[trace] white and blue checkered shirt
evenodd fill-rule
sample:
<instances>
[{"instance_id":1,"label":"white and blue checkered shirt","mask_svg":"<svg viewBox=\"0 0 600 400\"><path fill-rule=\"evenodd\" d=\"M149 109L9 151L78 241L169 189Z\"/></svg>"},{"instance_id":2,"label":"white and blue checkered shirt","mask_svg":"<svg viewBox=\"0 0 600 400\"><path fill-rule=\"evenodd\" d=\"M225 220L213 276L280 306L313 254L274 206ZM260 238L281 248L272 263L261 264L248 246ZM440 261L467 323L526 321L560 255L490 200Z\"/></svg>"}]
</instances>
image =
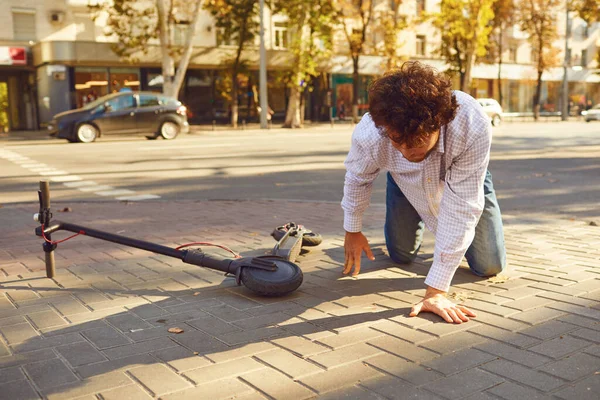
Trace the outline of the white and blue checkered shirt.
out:
<instances>
[{"instance_id":1,"label":"white and blue checkered shirt","mask_svg":"<svg viewBox=\"0 0 600 400\"><path fill-rule=\"evenodd\" d=\"M345 162L346 170L344 196L341 204L344 211L344 229L349 232L357 232L362 230L362 216L370 201L373 182L381 170L388 170L403 193L421 217L425 225L436 237L433 263L425 281L426 285L448 292L453 277L466 251L473 240L476 226L484 206L483 184L489 160L492 133L490 121L477 101L464 92L454 91L459 106L456 117L446 126L442 128L437 145L425 160L419 163L410 162L391 144L391 140L381 135L369 114L365 114L353 132L351 148Z\"/></svg>"}]
</instances>

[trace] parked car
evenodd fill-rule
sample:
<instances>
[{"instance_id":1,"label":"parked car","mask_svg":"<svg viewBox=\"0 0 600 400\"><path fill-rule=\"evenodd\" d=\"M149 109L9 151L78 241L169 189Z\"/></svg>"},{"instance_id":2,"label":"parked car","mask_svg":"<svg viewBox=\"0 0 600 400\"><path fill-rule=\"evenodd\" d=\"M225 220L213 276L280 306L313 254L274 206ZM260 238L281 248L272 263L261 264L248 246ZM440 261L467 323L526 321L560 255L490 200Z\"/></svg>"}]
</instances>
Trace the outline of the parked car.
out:
<instances>
[{"instance_id":1,"label":"parked car","mask_svg":"<svg viewBox=\"0 0 600 400\"><path fill-rule=\"evenodd\" d=\"M481 105L486 113L489 117L493 126L499 126L502 121L503 110L501 106L495 99L487 98L481 98L477 100Z\"/></svg>"},{"instance_id":2,"label":"parked car","mask_svg":"<svg viewBox=\"0 0 600 400\"><path fill-rule=\"evenodd\" d=\"M600 104L596 105L590 109L581 112L581 114L584 118L585 121L588 122L595 120L600 120Z\"/></svg>"},{"instance_id":3,"label":"parked car","mask_svg":"<svg viewBox=\"0 0 600 400\"><path fill-rule=\"evenodd\" d=\"M101 136L117 134L145 134L147 138L154 139L161 137L168 140L173 139L180 133L186 133L190 130L187 118L187 108L177 99L150 92L122 92L101 97L81 108L57 114L48 126L51 135L66 139L70 142L91 143Z\"/></svg>"}]
</instances>

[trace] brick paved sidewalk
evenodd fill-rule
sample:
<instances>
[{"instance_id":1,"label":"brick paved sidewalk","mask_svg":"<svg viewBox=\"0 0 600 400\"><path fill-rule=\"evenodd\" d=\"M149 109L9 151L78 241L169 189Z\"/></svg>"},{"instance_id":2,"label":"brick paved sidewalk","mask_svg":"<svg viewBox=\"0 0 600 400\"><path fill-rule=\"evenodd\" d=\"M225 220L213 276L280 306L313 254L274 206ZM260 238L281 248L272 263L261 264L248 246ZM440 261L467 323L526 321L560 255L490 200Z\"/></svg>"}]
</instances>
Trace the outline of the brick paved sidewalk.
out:
<instances>
[{"instance_id":1,"label":"brick paved sidewalk","mask_svg":"<svg viewBox=\"0 0 600 400\"><path fill-rule=\"evenodd\" d=\"M216 272L189 265L173 259L81 236L58 246L56 279L45 279L40 240L33 235L35 205L10 205L0 209L0 399L212 399L302 399L306 398L345 399L498 399L597 399L600 388L600 228L573 221L538 221L506 217L506 233L511 267L506 276L488 280L477 278L464 267L457 272L451 296L478 311L478 319L463 325L450 325L431 315L407 318L411 305L423 295L423 279L431 262L432 236L427 236L422 258L406 268L395 265L384 255L382 229L384 209L373 205L366 218L366 230L375 250L376 262L365 262L359 279L340 276L343 259L342 215L338 204L299 202L213 202L93 203L52 204L55 210L69 205L71 213L54 212L56 218L169 245L201 240L223 243L245 254L261 254L275 243L267 234L276 224L292 219L323 234L325 243L299 258L305 278L300 290L283 299L260 298ZM183 328L183 334L168 333L170 327Z\"/></svg>"}]
</instances>

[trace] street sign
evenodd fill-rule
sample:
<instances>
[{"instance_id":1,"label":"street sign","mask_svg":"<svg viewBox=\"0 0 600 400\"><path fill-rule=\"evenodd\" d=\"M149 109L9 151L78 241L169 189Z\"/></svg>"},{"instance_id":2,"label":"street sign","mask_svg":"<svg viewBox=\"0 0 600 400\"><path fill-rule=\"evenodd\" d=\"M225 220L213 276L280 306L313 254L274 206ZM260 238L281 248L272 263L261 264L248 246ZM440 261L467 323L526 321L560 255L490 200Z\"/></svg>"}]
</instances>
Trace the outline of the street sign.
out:
<instances>
[{"instance_id":1,"label":"street sign","mask_svg":"<svg viewBox=\"0 0 600 400\"><path fill-rule=\"evenodd\" d=\"M0 46L0 65L26 65L27 61L26 48L22 47L10 47Z\"/></svg>"}]
</instances>

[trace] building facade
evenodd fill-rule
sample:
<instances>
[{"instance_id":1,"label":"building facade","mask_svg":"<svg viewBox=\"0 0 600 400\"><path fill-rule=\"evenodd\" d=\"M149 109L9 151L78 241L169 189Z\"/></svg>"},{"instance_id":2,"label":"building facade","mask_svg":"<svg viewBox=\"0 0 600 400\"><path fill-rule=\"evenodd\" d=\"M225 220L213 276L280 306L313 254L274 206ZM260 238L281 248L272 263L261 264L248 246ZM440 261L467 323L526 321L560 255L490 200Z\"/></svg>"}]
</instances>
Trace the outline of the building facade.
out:
<instances>
[{"instance_id":1,"label":"building facade","mask_svg":"<svg viewBox=\"0 0 600 400\"><path fill-rule=\"evenodd\" d=\"M88 5L97 0L3 0L0 4L0 131L31 129L43 126L57 113L82 106L100 96L125 89L161 91L162 85L160 49L156 41L135 64L123 62L111 49L112 39L105 35L103 18L92 19ZM212 17L203 10L194 39L194 51L179 97L191 110L191 123L228 122L231 96L226 93L228 76L223 63L235 52L235 46L220 39ZM350 117L352 109L352 61L348 54L348 45L343 32L337 31L334 42L334 55L305 97L306 119L323 120ZM530 45L525 35L514 27L505 33L506 45L500 77L505 112L523 112L531 110L536 75ZM600 30L598 24L588 26L580 19L572 18L569 41L571 63L568 69L570 99L575 108L588 102L600 103L600 82L595 58ZM417 22L424 12L435 12L439 7L439 0L405 0L400 3L399 13L412 23L399 34L397 54L404 59L419 59L444 71L446 65L434 54L439 45L439 36L429 22ZM287 48L290 35L285 17L271 14L267 8L265 17L268 66L269 105L275 112L275 119L284 117L289 93L281 79L281 72L290 67L292 58ZM258 52L256 43L243 53L249 68L238 76L238 98L240 121L257 121ZM385 58L378 54L383 36L376 28L368 32L369 46L360 59L359 110L361 114L367 111L367 88L370 80L384 72ZM474 68L471 94L476 97L498 97L498 65L480 63ZM562 67L558 66L543 74L542 110L560 111ZM559 36L555 47L564 49L566 15L558 13ZM397 6L397 1L373 0L376 12ZM356 22L349 17L346 26L352 30Z\"/></svg>"}]
</instances>

